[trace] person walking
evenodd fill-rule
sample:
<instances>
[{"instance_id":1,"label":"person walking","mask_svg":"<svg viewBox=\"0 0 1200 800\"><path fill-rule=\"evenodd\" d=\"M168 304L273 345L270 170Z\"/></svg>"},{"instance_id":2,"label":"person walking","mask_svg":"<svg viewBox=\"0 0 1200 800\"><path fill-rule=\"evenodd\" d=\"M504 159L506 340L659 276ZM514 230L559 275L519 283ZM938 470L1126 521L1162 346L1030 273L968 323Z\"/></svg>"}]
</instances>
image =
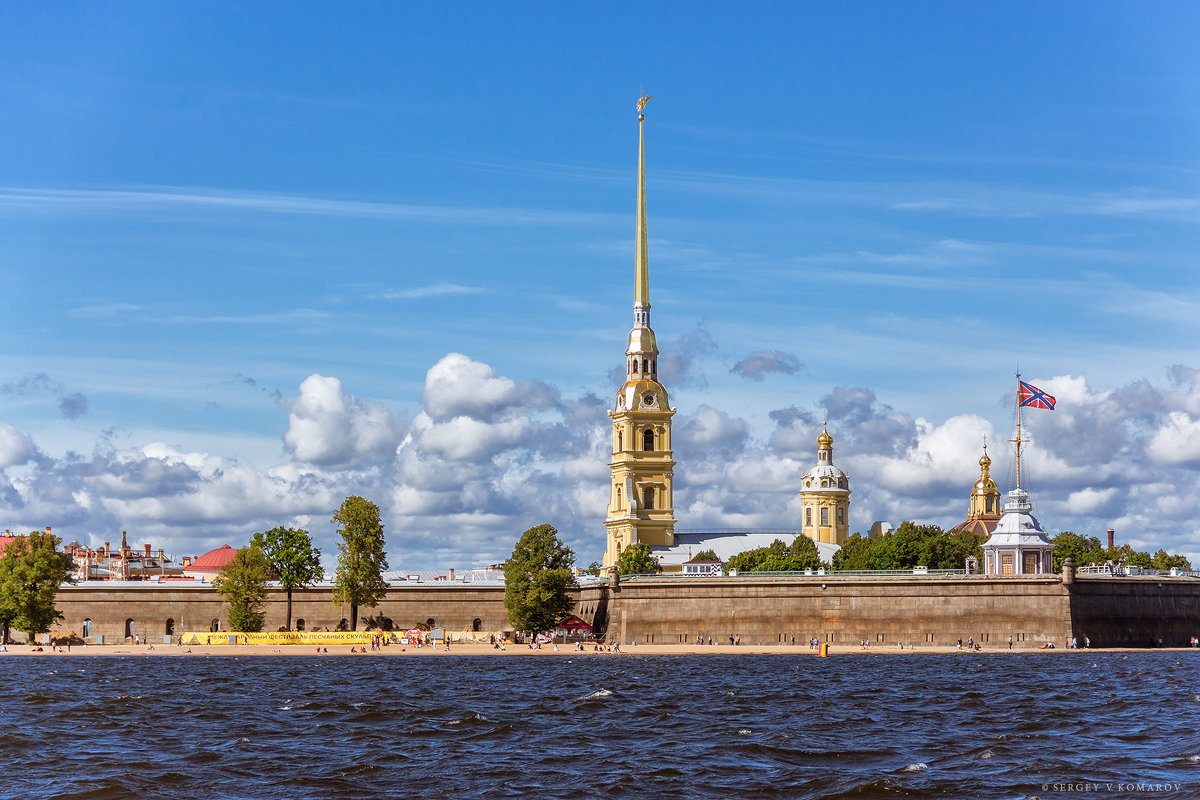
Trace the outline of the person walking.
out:
<instances>
[{"instance_id":1,"label":"person walking","mask_svg":"<svg viewBox=\"0 0 1200 800\"><path fill-rule=\"evenodd\" d=\"M1013 642L1013 638L1010 634L1008 637L1008 649L1012 649Z\"/></svg>"}]
</instances>

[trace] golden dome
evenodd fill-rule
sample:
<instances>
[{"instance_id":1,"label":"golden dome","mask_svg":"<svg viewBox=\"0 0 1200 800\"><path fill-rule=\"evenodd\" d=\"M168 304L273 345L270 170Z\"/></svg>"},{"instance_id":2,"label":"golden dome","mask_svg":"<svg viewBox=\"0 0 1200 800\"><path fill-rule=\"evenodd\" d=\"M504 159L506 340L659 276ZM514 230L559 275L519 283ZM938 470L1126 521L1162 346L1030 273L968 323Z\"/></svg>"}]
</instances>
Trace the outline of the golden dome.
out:
<instances>
[{"instance_id":1,"label":"golden dome","mask_svg":"<svg viewBox=\"0 0 1200 800\"><path fill-rule=\"evenodd\" d=\"M832 446L834 440L825 427L825 423L823 423L823 430L817 439L818 446L822 448L828 448Z\"/></svg>"}]
</instances>

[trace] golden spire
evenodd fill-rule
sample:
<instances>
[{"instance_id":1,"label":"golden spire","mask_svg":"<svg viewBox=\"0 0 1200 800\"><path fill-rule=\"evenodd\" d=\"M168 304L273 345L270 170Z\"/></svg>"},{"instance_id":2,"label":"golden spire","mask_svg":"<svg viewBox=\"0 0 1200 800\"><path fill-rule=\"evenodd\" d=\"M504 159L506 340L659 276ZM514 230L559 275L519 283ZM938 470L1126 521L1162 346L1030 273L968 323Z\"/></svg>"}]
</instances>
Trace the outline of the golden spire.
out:
<instances>
[{"instance_id":1,"label":"golden spire","mask_svg":"<svg viewBox=\"0 0 1200 800\"><path fill-rule=\"evenodd\" d=\"M642 96L637 103L639 127L638 173L636 218L635 297L634 301L635 307L642 306L649 307L648 269L648 254L646 224L644 154L644 114L641 113L651 96Z\"/></svg>"}]
</instances>

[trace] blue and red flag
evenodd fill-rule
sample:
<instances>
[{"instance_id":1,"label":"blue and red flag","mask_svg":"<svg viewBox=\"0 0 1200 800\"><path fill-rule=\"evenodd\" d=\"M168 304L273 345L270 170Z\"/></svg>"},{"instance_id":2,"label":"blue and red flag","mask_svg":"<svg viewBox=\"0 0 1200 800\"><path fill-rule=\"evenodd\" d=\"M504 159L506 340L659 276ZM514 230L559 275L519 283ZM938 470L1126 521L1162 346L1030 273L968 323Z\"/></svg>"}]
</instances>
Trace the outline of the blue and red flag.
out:
<instances>
[{"instance_id":1,"label":"blue and red flag","mask_svg":"<svg viewBox=\"0 0 1200 800\"><path fill-rule=\"evenodd\" d=\"M1055 408L1056 398L1037 388L1023 381L1019 381L1019 405L1023 407L1030 407L1048 410L1052 410Z\"/></svg>"}]
</instances>

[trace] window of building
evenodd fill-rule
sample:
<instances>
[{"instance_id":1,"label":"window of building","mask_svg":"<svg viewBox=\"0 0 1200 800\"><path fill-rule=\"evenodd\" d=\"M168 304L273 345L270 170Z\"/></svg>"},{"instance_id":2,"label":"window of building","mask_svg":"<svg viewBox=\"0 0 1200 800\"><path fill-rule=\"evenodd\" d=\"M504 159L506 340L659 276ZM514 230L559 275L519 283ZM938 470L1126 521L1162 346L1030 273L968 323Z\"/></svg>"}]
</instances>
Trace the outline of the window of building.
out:
<instances>
[{"instance_id":1,"label":"window of building","mask_svg":"<svg viewBox=\"0 0 1200 800\"><path fill-rule=\"evenodd\" d=\"M654 487L643 487L643 507L648 510L654 508Z\"/></svg>"},{"instance_id":2,"label":"window of building","mask_svg":"<svg viewBox=\"0 0 1200 800\"><path fill-rule=\"evenodd\" d=\"M985 510L987 513L991 513L993 508L993 497L989 496L985 498Z\"/></svg>"},{"instance_id":3,"label":"window of building","mask_svg":"<svg viewBox=\"0 0 1200 800\"><path fill-rule=\"evenodd\" d=\"M822 478L821 481L821 488L828 488L829 486L829 479L827 478Z\"/></svg>"},{"instance_id":4,"label":"window of building","mask_svg":"<svg viewBox=\"0 0 1200 800\"><path fill-rule=\"evenodd\" d=\"M482 622L480 618L475 618L472 623L472 628L473 632L480 632L482 629Z\"/></svg>"},{"instance_id":5,"label":"window of building","mask_svg":"<svg viewBox=\"0 0 1200 800\"><path fill-rule=\"evenodd\" d=\"M1010 553L1001 554L1001 568L1000 573L1004 575L1012 575L1014 570L1014 556Z\"/></svg>"},{"instance_id":6,"label":"window of building","mask_svg":"<svg viewBox=\"0 0 1200 800\"><path fill-rule=\"evenodd\" d=\"M429 618L426 620L426 624L432 629L435 625L436 624L434 618Z\"/></svg>"},{"instance_id":7,"label":"window of building","mask_svg":"<svg viewBox=\"0 0 1200 800\"><path fill-rule=\"evenodd\" d=\"M299 631L305 631L305 621L302 617L295 620L296 630Z\"/></svg>"},{"instance_id":8,"label":"window of building","mask_svg":"<svg viewBox=\"0 0 1200 800\"><path fill-rule=\"evenodd\" d=\"M1036 574L1038 571L1038 553L1024 553L1023 574Z\"/></svg>"},{"instance_id":9,"label":"window of building","mask_svg":"<svg viewBox=\"0 0 1200 800\"><path fill-rule=\"evenodd\" d=\"M845 524L844 513L845 509L841 507L838 507L837 512L837 522L839 526Z\"/></svg>"},{"instance_id":10,"label":"window of building","mask_svg":"<svg viewBox=\"0 0 1200 800\"><path fill-rule=\"evenodd\" d=\"M622 508L622 492L621 487L617 486L616 489L616 508Z\"/></svg>"},{"instance_id":11,"label":"window of building","mask_svg":"<svg viewBox=\"0 0 1200 800\"><path fill-rule=\"evenodd\" d=\"M844 477L838 479L838 487L842 489L847 489L847 479Z\"/></svg>"},{"instance_id":12,"label":"window of building","mask_svg":"<svg viewBox=\"0 0 1200 800\"><path fill-rule=\"evenodd\" d=\"M639 371L640 363L637 359L633 359L633 372L638 373Z\"/></svg>"},{"instance_id":13,"label":"window of building","mask_svg":"<svg viewBox=\"0 0 1200 800\"><path fill-rule=\"evenodd\" d=\"M654 451L654 431L651 429L646 429L643 434L643 449L646 451Z\"/></svg>"},{"instance_id":14,"label":"window of building","mask_svg":"<svg viewBox=\"0 0 1200 800\"><path fill-rule=\"evenodd\" d=\"M812 526L812 508L805 508L805 526Z\"/></svg>"},{"instance_id":15,"label":"window of building","mask_svg":"<svg viewBox=\"0 0 1200 800\"><path fill-rule=\"evenodd\" d=\"M649 363L648 359L644 360L643 361L643 372L648 372L649 368L648 367Z\"/></svg>"},{"instance_id":16,"label":"window of building","mask_svg":"<svg viewBox=\"0 0 1200 800\"><path fill-rule=\"evenodd\" d=\"M821 507L821 526L829 526L829 507Z\"/></svg>"},{"instance_id":17,"label":"window of building","mask_svg":"<svg viewBox=\"0 0 1200 800\"><path fill-rule=\"evenodd\" d=\"M623 431L618 430L617 435L617 451L619 452L623 450Z\"/></svg>"},{"instance_id":18,"label":"window of building","mask_svg":"<svg viewBox=\"0 0 1200 800\"><path fill-rule=\"evenodd\" d=\"M86 639L92 637L93 633L93 625L92 620L89 618L82 621L82 637Z\"/></svg>"}]
</instances>

